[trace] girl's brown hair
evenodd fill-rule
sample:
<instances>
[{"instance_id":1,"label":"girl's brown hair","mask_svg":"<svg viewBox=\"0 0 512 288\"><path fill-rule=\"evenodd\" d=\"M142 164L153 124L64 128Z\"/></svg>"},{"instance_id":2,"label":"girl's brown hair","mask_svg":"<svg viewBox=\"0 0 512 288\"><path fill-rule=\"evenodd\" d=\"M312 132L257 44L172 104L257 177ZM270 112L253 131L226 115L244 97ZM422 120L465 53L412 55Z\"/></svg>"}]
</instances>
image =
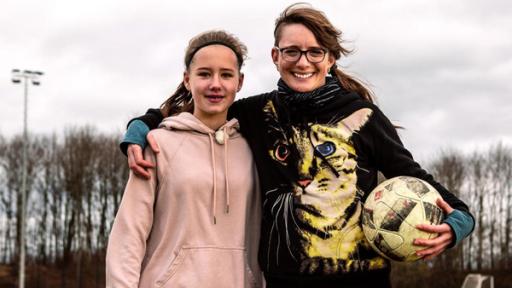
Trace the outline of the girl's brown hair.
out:
<instances>
[{"instance_id":1,"label":"girl's brown hair","mask_svg":"<svg viewBox=\"0 0 512 288\"><path fill-rule=\"evenodd\" d=\"M186 50L184 59L185 69L188 71L195 55L200 49L210 45L222 45L231 49L235 54L237 59L238 69L240 70L247 55L247 48L237 37L224 31L218 30L201 33L190 40ZM183 80L179 85L174 93L161 105L160 109L164 117L176 114L182 112L192 112L194 108L192 94L186 89Z\"/></svg>"},{"instance_id":2,"label":"girl's brown hair","mask_svg":"<svg viewBox=\"0 0 512 288\"><path fill-rule=\"evenodd\" d=\"M288 24L301 24L308 28L315 36L318 43L332 54L336 60L340 59L342 55L346 56L353 51L346 48L341 45L342 41L341 37L342 32L332 25L323 12L315 9L306 3L296 3L287 7L276 20L275 24L274 37L275 41L273 46L278 46L281 36L282 27ZM330 70L330 74L338 79L344 89L349 91L358 93L363 100L373 103L373 94L371 90L365 86L362 82L338 69L335 63Z\"/></svg>"}]
</instances>

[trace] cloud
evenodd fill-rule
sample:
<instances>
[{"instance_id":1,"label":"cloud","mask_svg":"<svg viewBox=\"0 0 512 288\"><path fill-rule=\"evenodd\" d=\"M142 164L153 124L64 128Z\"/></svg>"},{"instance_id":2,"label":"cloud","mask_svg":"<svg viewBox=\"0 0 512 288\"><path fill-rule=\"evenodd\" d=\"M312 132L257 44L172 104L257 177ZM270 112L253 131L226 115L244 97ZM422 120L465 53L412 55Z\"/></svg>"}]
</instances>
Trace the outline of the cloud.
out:
<instances>
[{"instance_id":1,"label":"cloud","mask_svg":"<svg viewBox=\"0 0 512 288\"><path fill-rule=\"evenodd\" d=\"M103 131L118 131L123 129L127 120L151 107L156 107L173 91L181 79L183 68L183 55L188 39L200 32L211 29L225 29L239 36L249 47L249 59L242 71L247 75L239 98L274 89L279 76L270 58L274 20L282 9L293 2L289 1L250 2L244 1L188 1L184 2L162 1L55 1L9 0L2 5L3 14L0 20L0 61L6 69L0 72L0 104L3 112L0 117L0 133L10 136L22 130L22 86L10 85L10 68L39 69L45 72L41 87L30 87L29 112L30 130L39 133L62 132L65 125L93 124ZM512 70L512 5L507 1L407 1L403 0L377 1L312 1L313 5L324 11L333 23L343 30L347 45L355 50L353 54L339 62L345 69L372 84L379 104L389 118L407 128L400 132L407 146L420 158L446 146L468 147L501 139L509 144L512 137L510 129L512 105L510 77Z\"/></svg>"}]
</instances>

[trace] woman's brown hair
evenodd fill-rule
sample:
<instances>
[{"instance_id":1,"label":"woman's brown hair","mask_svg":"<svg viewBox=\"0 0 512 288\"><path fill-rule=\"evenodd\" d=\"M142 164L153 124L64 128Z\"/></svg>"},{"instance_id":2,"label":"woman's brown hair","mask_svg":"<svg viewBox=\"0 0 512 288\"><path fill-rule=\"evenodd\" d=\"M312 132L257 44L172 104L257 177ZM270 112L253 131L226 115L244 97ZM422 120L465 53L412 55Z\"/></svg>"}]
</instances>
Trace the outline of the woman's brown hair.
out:
<instances>
[{"instance_id":1,"label":"woman's brown hair","mask_svg":"<svg viewBox=\"0 0 512 288\"><path fill-rule=\"evenodd\" d=\"M337 61L343 56L348 56L352 51L342 46L342 32L332 25L323 12L315 9L306 3L296 3L287 7L276 20L275 24L274 37L275 41L274 46L278 46L281 36L282 27L288 24L301 24L308 28L315 36L318 43L332 54ZM373 92L368 88L359 80L341 71L335 63L330 70L330 74L338 79L342 87L348 91L355 92L359 94L364 100L373 103Z\"/></svg>"},{"instance_id":2,"label":"woman's brown hair","mask_svg":"<svg viewBox=\"0 0 512 288\"><path fill-rule=\"evenodd\" d=\"M200 49L210 45L222 45L231 49L235 54L237 59L238 69L240 70L247 55L247 48L238 38L233 35L221 30L202 32L190 40L186 50L184 59L185 69L188 71L195 55ZM186 88L182 80L174 93L161 105L160 109L164 117L176 114L182 112L192 112L194 108L192 95Z\"/></svg>"}]
</instances>

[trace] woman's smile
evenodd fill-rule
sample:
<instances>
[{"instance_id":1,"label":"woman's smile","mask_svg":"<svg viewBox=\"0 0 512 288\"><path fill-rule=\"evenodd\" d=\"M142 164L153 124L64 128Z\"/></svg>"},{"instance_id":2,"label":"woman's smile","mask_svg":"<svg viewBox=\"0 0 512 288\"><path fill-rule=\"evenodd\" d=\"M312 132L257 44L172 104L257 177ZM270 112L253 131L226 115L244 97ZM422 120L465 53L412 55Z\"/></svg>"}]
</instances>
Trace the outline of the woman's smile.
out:
<instances>
[{"instance_id":1,"label":"woman's smile","mask_svg":"<svg viewBox=\"0 0 512 288\"><path fill-rule=\"evenodd\" d=\"M311 77L314 74L312 73L292 73L295 77L303 79L307 79Z\"/></svg>"}]
</instances>

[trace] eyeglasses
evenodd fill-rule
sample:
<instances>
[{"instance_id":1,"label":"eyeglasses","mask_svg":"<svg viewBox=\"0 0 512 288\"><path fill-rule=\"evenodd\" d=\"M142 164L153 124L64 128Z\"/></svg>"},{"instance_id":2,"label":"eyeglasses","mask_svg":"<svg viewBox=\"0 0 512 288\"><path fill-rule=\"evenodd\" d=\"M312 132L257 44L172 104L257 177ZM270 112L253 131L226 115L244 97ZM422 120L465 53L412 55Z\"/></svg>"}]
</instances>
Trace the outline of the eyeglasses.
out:
<instances>
[{"instance_id":1,"label":"eyeglasses","mask_svg":"<svg viewBox=\"0 0 512 288\"><path fill-rule=\"evenodd\" d=\"M301 50L297 48L293 47L283 47L285 48L274 47L280 51L285 61L294 62L298 61L302 56L304 54L309 62L314 63L318 63L323 61L327 52L324 48L313 48L306 50Z\"/></svg>"}]
</instances>

